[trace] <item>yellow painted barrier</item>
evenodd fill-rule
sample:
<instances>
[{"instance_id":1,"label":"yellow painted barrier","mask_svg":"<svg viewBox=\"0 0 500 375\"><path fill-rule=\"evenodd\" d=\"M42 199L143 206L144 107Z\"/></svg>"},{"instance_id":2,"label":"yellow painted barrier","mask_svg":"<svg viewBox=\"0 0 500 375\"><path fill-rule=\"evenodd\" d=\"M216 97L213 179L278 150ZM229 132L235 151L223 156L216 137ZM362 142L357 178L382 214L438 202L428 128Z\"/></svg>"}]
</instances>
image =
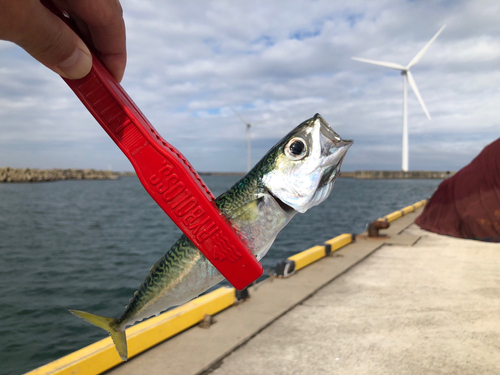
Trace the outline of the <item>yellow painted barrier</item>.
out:
<instances>
[{"instance_id":1,"label":"yellow painted barrier","mask_svg":"<svg viewBox=\"0 0 500 375\"><path fill-rule=\"evenodd\" d=\"M405 208L401 209L402 214L405 215L409 213L414 211L415 209L413 205L409 205L411 206L403 207Z\"/></svg>"},{"instance_id":2,"label":"yellow painted barrier","mask_svg":"<svg viewBox=\"0 0 500 375\"><path fill-rule=\"evenodd\" d=\"M321 245L318 245L290 257L287 259L295 262L295 270L298 270L324 257L325 257L325 246ZM352 234L343 234L325 242L327 244L331 244L331 252L335 251L348 244L352 242Z\"/></svg>"},{"instance_id":3,"label":"yellow painted barrier","mask_svg":"<svg viewBox=\"0 0 500 375\"><path fill-rule=\"evenodd\" d=\"M427 201L425 198L424 200L417 202L414 204L415 209L417 209L423 206L427 203Z\"/></svg>"},{"instance_id":4,"label":"yellow painted barrier","mask_svg":"<svg viewBox=\"0 0 500 375\"><path fill-rule=\"evenodd\" d=\"M290 257L288 259L295 262L295 270L298 270L324 257L325 257L325 247L320 245L321 246L316 246L301 252Z\"/></svg>"},{"instance_id":5,"label":"yellow painted barrier","mask_svg":"<svg viewBox=\"0 0 500 375\"><path fill-rule=\"evenodd\" d=\"M383 217L385 218L389 221L387 222L391 222L399 218L403 215L401 211L396 211L392 213L385 216Z\"/></svg>"},{"instance_id":6,"label":"yellow painted barrier","mask_svg":"<svg viewBox=\"0 0 500 375\"><path fill-rule=\"evenodd\" d=\"M338 236L325 242L326 244L330 244L331 246L331 251L333 252L339 249L352 242L353 236L352 234L348 233L346 233Z\"/></svg>"},{"instance_id":7,"label":"yellow painted barrier","mask_svg":"<svg viewBox=\"0 0 500 375\"><path fill-rule=\"evenodd\" d=\"M403 208L403 209L399 210L387 215L382 218L377 219L379 220L383 220L387 219L389 223L409 213L414 211L423 206L427 203L427 202L426 198L412 205Z\"/></svg>"},{"instance_id":8,"label":"yellow painted barrier","mask_svg":"<svg viewBox=\"0 0 500 375\"><path fill-rule=\"evenodd\" d=\"M129 358L133 357L155 345L198 323L203 319L205 314L213 315L233 305L235 300L235 288L220 288L212 292L197 298L179 307L131 327L126 330ZM100 374L121 363L120 359L110 337L108 337L84 348L30 372L24 375L93 375Z\"/></svg>"},{"instance_id":9,"label":"yellow painted barrier","mask_svg":"<svg viewBox=\"0 0 500 375\"><path fill-rule=\"evenodd\" d=\"M414 205L415 209L417 209L423 206L427 203L427 200L425 199L423 200L422 200L418 202L417 201Z\"/></svg>"}]
</instances>

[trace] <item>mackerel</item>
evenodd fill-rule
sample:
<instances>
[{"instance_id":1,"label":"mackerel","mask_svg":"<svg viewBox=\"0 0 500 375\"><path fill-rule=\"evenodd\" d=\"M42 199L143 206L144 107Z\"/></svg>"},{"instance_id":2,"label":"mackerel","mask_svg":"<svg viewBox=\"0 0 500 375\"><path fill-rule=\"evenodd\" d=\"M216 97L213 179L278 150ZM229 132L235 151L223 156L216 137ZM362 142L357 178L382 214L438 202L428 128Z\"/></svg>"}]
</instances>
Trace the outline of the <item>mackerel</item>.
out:
<instances>
[{"instance_id":1,"label":"mackerel","mask_svg":"<svg viewBox=\"0 0 500 375\"><path fill-rule=\"evenodd\" d=\"M278 234L297 213L302 213L324 201L330 194L335 181L339 175L341 164L348 149L352 144L352 140L343 140L326 122L320 115L316 115L300 124L279 142L242 178L215 200L217 206L259 261L265 256ZM125 361L128 357L125 331L126 327L151 316L158 315L170 307L180 305L196 297L225 278L218 271L183 234L160 260L151 269L149 274L134 295L120 318L108 318L76 310L69 310L75 315L109 332L120 356Z\"/></svg>"}]
</instances>

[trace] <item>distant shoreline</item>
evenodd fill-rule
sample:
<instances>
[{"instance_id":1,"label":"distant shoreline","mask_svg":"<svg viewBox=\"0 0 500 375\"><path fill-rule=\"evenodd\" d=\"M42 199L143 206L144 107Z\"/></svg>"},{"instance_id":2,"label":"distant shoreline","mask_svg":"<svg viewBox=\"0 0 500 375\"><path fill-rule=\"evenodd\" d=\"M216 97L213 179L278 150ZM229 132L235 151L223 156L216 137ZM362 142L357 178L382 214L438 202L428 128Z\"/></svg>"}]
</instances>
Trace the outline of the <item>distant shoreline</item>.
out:
<instances>
[{"instance_id":1,"label":"distant shoreline","mask_svg":"<svg viewBox=\"0 0 500 375\"><path fill-rule=\"evenodd\" d=\"M400 171L390 171L362 170L351 172L341 172L339 177L342 178L365 179L446 179L457 172L452 171L410 171L406 172ZM205 175L224 176L244 176L245 172L198 172L201 176Z\"/></svg>"},{"instance_id":2,"label":"distant shoreline","mask_svg":"<svg viewBox=\"0 0 500 375\"><path fill-rule=\"evenodd\" d=\"M457 172L451 171L410 171L406 172L400 171L395 171L357 170L359 171L341 172L339 177L342 178L365 179L444 179L450 177ZM206 175L221 176L244 176L246 172L198 172L202 176Z\"/></svg>"},{"instance_id":3,"label":"distant shoreline","mask_svg":"<svg viewBox=\"0 0 500 375\"><path fill-rule=\"evenodd\" d=\"M341 172L340 177L343 178L366 179L379 179L383 180L392 179L445 179L457 173L453 171L410 171L406 172L400 171L387 171L367 170L365 171Z\"/></svg>"},{"instance_id":4,"label":"distant shoreline","mask_svg":"<svg viewBox=\"0 0 500 375\"><path fill-rule=\"evenodd\" d=\"M87 169L51 169L47 170L41 169L2 167L0 170L0 183L47 182L65 180L111 180L118 179L123 176L136 176L136 172L116 172L103 170ZM448 171L411 171L407 172L399 171L371 171L341 172L340 178L367 179L445 179L456 173ZM246 172L198 172L202 176L244 176Z\"/></svg>"},{"instance_id":5,"label":"distant shoreline","mask_svg":"<svg viewBox=\"0 0 500 375\"><path fill-rule=\"evenodd\" d=\"M4 167L0 169L0 183L23 183L46 182L50 182L64 180L111 180L118 179L122 176L135 176L135 173L125 172L126 173L89 169L52 169L48 170L25 168L16 168Z\"/></svg>"},{"instance_id":6,"label":"distant shoreline","mask_svg":"<svg viewBox=\"0 0 500 375\"><path fill-rule=\"evenodd\" d=\"M220 176L243 176L247 173L245 172L199 172L197 173L201 176L205 175Z\"/></svg>"}]
</instances>

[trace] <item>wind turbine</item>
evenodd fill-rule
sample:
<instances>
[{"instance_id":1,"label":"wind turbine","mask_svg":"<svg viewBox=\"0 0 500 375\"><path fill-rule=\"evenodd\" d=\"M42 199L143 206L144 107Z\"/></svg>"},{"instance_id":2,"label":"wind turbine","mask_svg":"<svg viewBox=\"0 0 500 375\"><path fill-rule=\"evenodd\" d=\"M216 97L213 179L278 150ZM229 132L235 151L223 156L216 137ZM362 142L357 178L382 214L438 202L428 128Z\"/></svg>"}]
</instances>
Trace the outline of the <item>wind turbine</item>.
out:
<instances>
[{"instance_id":1,"label":"wind turbine","mask_svg":"<svg viewBox=\"0 0 500 375\"><path fill-rule=\"evenodd\" d=\"M437 33L432 38L409 63L409 64L405 66L395 63L372 60L362 58L352 57L353 60L381 66L393 69L400 70L403 77L403 124L402 147L402 171L408 171L408 161L409 157L408 142L407 106L407 82L408 82L421 105L429 121L431 118L423 101L412 75L410 69L419 62L429 47L444 29L447 25L443 25Z\"/></svg>"},{"instance_id":2,"label":"wind turbine","mask_svg":"<svg viewBox=\"0 0 500 375\"><path fill-rule=\"evenodd\" d=\"M251 124L243 119L232 107L231 109L236 116L246 125L246 131L245 136L247 140L247 172L250 171L251 167Z\"/></svg>"}]
</instances>

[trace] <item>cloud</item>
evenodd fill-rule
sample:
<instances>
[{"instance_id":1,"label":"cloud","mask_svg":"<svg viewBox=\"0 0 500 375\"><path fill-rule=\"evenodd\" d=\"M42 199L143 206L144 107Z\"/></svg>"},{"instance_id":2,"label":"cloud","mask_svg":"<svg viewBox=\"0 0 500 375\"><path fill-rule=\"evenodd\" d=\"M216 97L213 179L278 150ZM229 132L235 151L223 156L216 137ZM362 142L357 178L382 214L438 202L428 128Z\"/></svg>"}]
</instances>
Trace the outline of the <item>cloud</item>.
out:
<instances>
[{"instance_id":1,"label":"cloud","mask_svg":"<svg viewBox=\"0 0 500 375\"><path fill-rule=\"evenodd\" d=\"M122 0L127 28L129 60L123 86L164 138L181 151L198 170L243 171L246 165L245 125L232 113L232 107L252 125L253 163L294 126L319 111L341 136L356 140L344 163L344 169L399 169L401 164L402 80L398 72L350 60L352 56L407 64L444 23L446 28L412 72L433 121L428 121L413 93L408 93L410 141L410 169L453 170L465 165L486 145L498 137L500 59L500 5L486 1L461 1L403 2L391 0L336 2L319 0L311 2L263 1L246 2L212 1L191 3ZM0 164L16 167L81 167L130 170L131 166L61 80L14 45L0 40Z\"/></svg>"}]
</instances>

